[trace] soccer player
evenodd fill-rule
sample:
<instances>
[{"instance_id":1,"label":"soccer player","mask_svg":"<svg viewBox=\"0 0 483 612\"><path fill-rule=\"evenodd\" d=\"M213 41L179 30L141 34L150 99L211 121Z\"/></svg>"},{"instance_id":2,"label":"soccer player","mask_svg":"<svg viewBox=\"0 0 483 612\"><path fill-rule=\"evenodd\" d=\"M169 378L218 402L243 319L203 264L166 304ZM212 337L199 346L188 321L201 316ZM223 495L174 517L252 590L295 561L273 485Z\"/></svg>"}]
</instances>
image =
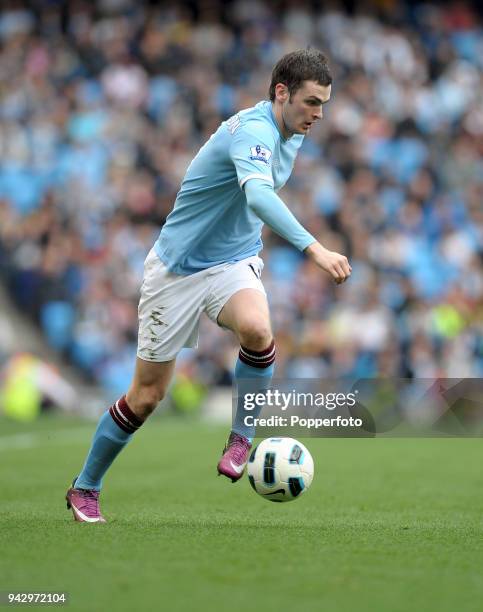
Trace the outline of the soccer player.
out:
<instances>
[{"instance_id":1,"label":"soccer player","mask_svg":"<svg viewBox=\"0 0 483 612\"><path fill-rule=\"evenodd\" d=\"M339 285L350 276L351 268L346 257L325 248L298 222L277 194L289 178L300 146L312 127L323 115L323 105L329 101L332 81L326 57L315 49L293 51L282 57L273 69L268 99L225 120L196 155L187 170L173 208L146 259L139 308L138 352L134 377L128 391L100 419L82 471L74 480L66 495L67 503L77 521L106 522L99 509L99 495L104 475L116 457L141 426L165 394L174 371L176 357L182 347L197 347L199 319L203 311L216 324L233 332L241 345L235 368L235 382L247 379L257 381L261 389L268 386L274 370L275 350L266 295L261 279L263 263L258 254L262 247L261 232L264 223L309 257ZM244 408L239 398L231 432L217 467L219 473L235 482L243 475L255 431L244 423ZM257 416L256 408L250 414Z\"/></svg>"}]
</instances>

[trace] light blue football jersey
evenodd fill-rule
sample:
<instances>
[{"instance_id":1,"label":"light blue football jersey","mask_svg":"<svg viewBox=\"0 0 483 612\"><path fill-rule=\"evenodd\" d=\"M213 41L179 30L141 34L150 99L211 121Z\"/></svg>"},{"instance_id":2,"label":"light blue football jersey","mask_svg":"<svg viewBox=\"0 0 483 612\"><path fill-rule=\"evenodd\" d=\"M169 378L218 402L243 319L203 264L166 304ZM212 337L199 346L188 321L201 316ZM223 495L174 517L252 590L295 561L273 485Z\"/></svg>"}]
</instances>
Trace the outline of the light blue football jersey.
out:
<instances>
[{"instance_id":1,"label":"light blue football jersey","mask_svg":"<svg viewBox=\"0 0 483 612\"><path fill-rule=\"evenodd\" d=\"M243 187L248 180L257 178L267 182L277 191L282 188L291 174L297 153L304 139L303 135L295 135L285 140L280 132L275 119L270 101L261 101L253 107L242 111L223 122L195 156L187 170L173 208L166 221L155 244L155 251L171 272L182 275L188 275L222 263L235 262L257 254L262 249L261 232L263 223L248 206Z\"/></svg>"}]
</instances>

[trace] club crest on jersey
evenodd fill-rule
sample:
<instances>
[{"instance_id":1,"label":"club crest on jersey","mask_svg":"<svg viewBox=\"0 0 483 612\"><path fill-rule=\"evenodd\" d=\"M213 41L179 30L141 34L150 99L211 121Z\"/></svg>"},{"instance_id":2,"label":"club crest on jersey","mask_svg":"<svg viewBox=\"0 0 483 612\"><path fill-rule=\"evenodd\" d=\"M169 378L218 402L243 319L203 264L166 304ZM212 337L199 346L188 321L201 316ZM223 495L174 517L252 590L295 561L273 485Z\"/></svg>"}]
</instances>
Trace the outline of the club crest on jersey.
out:
<instances>
[{"instance_id":1,"label":"club crest on jersey","mask_svg":"<svg viewBox=\"0 0 483 612\"><path fill-rule=\"evenodd\" d=\"M262 161L268 165L272 154L269 150L265 148L260 145L255 146L250 148L250 153L249 159L257 161Z\"/></svg>"}]
</instances>

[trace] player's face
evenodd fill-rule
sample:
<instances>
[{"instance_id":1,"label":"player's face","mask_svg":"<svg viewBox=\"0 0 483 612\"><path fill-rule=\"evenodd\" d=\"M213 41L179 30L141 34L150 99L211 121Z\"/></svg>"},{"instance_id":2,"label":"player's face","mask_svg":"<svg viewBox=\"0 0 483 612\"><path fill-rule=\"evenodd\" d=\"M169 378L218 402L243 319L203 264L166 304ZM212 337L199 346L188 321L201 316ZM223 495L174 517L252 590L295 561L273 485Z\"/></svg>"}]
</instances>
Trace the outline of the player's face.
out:
<instances>
[{"instance_id":1,"label":"player's face","mask_svg":"<svg viewBox=\"0 0 483 612\"><path fill-rule=\"evenodd\" d=\"M312 126L323 117L323 105L330 99L331 91L331 85L323 86L314 81L304 81L302 86L291 96L287 96L282 102L282 117L285 130L290 134L308 134Z\"/></svg>"}]
</instances>

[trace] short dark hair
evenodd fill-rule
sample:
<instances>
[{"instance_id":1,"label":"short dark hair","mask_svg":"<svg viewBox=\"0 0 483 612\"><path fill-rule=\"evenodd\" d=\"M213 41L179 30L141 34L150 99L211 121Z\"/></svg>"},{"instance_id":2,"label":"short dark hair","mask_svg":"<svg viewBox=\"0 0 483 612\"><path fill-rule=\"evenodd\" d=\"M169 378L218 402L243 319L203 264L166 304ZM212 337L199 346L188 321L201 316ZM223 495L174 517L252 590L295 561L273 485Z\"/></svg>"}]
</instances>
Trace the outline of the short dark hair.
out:
<instances>
[{"instance_id":1,"label":"short dark hair","mask_svg":"<svg viewBox=\"0 0 483 612\"><path fill-rule=\"evenodd\" d=\"M299 89L304 81L309 80L318 82L321 86L329 86L332 82L332 77L329 69L327 57L321 52L316 49L302 49L285 54L277 63L273 69L269 91L269 96L271 101L275 101L275 88L276 84L281 83L285 84L289 91L290 96Z\"/></svg>"}]
</instances>

